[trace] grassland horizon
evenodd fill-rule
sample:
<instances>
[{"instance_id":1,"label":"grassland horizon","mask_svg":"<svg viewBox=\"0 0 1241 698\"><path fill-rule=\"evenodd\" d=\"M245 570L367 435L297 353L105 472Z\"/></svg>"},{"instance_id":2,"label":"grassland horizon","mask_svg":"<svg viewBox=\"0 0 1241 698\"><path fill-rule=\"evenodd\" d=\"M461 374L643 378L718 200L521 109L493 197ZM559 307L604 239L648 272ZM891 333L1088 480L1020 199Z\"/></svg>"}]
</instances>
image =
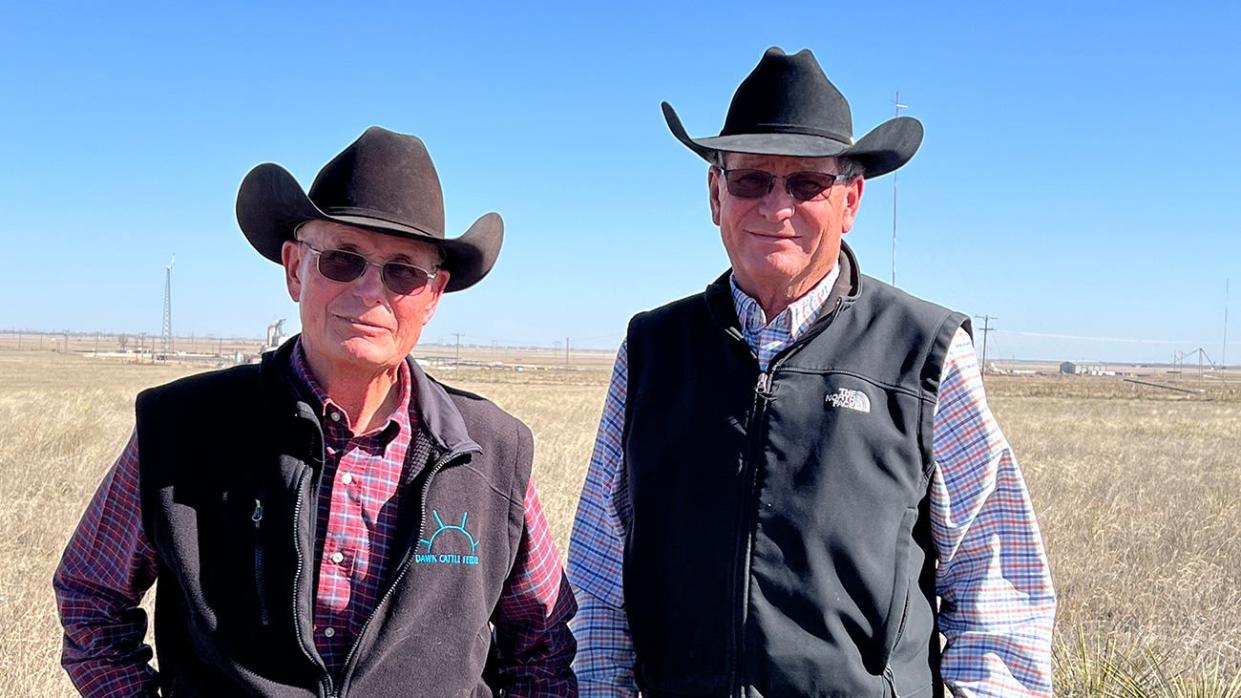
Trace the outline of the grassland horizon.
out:
<instances>
[{"instance_id":1,"label":"grassland horizon","mask_svg":"<svg viewBox=\"0 0 1241 698\"><path fill-rule=\"evenodd\" d=\"M1211 385L1205 393L1186 395L1122 383L1119 378L996 376L986 379L991 404L1023 467L1050 557L1059 600L1056 640L1057 696L1241 696L1241 463L1241 385ZM51 573L84 507L133 428L133 396L140 390L202 369L194 366L126 363L45 350L0 348L0 495L6 503L0 522L0 550L11 563L0 570L0 696L74 695L59 663L61 635L50 584ZM536 434L536 483L562 555L565 550L606 387L610 357L603 356L565 370L511 371L475 366L431 370L443 381L485 395L525 421Z\"/></svg>"}]
</instances>

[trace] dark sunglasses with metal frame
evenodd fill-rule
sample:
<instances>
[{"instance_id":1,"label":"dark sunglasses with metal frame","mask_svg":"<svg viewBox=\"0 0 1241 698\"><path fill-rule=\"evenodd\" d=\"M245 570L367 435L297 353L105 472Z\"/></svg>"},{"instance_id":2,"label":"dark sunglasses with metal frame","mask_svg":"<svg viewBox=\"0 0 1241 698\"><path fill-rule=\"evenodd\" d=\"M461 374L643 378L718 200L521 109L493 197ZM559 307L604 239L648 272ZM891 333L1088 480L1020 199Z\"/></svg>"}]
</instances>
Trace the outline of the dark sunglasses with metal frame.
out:
<instances>
[{"instance_id":1,"label":"dark sunglasses with metal frame","mask_svg":"<svg viewBox=\"0 0 1241 698\"><path fill-rule=\"evenodd\" d=\"M296 240L316 255L316 268L323 277L335 282L346 283L356 280L364 274L368 266L378 267L383 285L391 292L398 295L413 295L419 293L430 284L438 270L429 271L414 265L398 262L374 263L358 253L337 249L321 250L302 240Z\"/></svg>"},{"instance_id":2,"label":"dark sunglasses with metal frame","mask_svg":"<svg viewBox=\"0 0 1241 698\"><path fill-rule=\"evenodd\" d=\"M825 194L835 183L849 179L847 176L813 171L794 172L786 175L777 175L758 169L727 169L716 167L723 177L729 194L739 198L751 199L764 197L772 191L776 179L782 179L787 193L797 201L802 202L825 198Z\"/></svg>"}]
</instances>

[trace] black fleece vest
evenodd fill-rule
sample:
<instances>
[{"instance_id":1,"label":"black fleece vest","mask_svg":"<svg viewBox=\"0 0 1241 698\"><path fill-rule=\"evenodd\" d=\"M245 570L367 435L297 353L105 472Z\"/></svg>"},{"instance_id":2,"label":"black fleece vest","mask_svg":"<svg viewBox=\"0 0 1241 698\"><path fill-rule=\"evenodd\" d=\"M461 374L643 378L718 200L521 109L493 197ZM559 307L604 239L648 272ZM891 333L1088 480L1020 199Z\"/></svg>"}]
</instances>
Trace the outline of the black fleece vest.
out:
<instances>
[{"instance_id":1,"label":"black fleece vest","mask_svg":"<svg viewBox=\"0 0 1241 698\"><path fill-rule=\"evenodd\" d=\"M739 333L726 275L700 294L634 317L627 332L628 389L624 451L633 514L623 563L626 607L637 654L636 677L645 696L835 696L930 695L936 688L939 660L934 609L934 550L929 531L927 500L932 469L932 419L945 352L966 317L920 300L857 272L850 252L841 252L842 273L824 315L796 344L778 355L765 375Z\"/></svg>"},{"instance_id":2,"label":"black fleece vest","mask_svg":"<svg viewBox=\"0 0 1241 698\"><path fill-rule=\"evenodd\" d=\"M292 341L261 364L197 375L141 393L137 402L142 512L145 529L160 558L154 629L163 696L204 696L491 696L500 686L483 669L495 652L488 624L516 556L523 520L524 496L532 462L532 435L522 423L481 398L439 386L411 363L420 426L402 484L396 549L382 596L340 675L328 676L312 640L316 509L324 456L319 417L296 388L288 370Z\"/></svg>"}]
</instances>

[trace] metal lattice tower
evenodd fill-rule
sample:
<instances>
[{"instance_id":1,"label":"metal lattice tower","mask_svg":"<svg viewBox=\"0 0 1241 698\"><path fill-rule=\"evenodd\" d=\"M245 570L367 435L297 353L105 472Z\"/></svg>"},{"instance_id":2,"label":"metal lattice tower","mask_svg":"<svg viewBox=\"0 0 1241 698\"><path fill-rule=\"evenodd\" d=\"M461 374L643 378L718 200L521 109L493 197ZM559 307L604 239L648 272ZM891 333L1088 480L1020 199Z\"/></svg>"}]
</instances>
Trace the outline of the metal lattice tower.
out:
<instances>
[{"instance_id":1,"label":"metal lattice tower","mask_svg":"<svg viewBox=\"0 0 1241 698\"><path fill-rule=\"evenodd\" d=\"M166 271L163 310L162 331L162 352L165 358L167 358L172 355L174 348L172 329L171 286L171 271L175 263L175 255L170 263L166 267Z\"/></svg>"}]
</instances>

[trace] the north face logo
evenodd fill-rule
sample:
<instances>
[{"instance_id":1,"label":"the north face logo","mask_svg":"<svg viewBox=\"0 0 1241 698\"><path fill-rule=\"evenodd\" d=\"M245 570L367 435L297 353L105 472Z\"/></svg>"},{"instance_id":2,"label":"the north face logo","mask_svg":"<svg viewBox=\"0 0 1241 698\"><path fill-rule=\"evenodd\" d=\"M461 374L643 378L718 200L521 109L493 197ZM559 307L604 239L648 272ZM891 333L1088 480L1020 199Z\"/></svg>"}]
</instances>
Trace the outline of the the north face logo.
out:
<instances>
[{"instance_id":1,"label":"the north face logo","mask_svg":"<svg viewBox=\"0 0 1241 698\"><path fill-rule=\"evenodd\" d=\"M848 409L865 413L869 413L871 408L869 397L863 391L844 388L840 388L834 393L826 396L825 402L833 407Z\"/></svg>"}]
</instances>

